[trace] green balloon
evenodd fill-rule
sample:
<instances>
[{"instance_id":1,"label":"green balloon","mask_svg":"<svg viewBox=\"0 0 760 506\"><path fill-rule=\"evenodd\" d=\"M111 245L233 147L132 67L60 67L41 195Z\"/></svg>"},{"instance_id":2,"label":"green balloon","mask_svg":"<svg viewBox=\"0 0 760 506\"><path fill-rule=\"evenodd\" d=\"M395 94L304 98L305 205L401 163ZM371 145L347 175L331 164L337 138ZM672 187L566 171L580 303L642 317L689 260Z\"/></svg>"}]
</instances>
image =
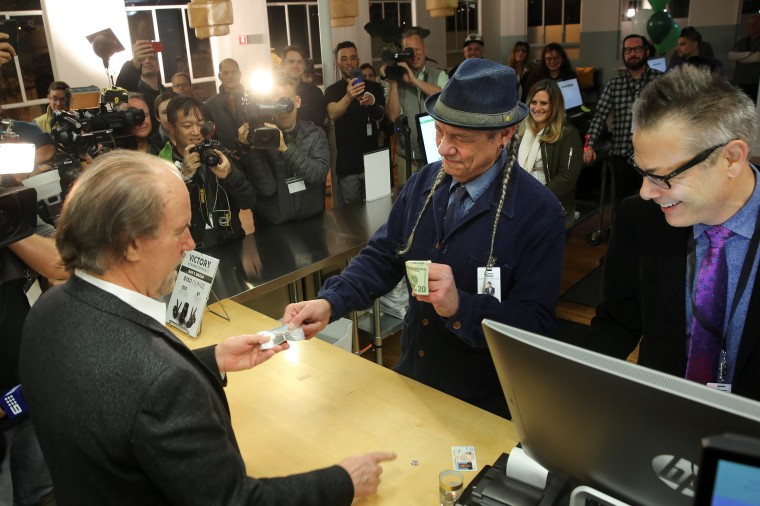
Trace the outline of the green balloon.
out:
<instances>
[{"instance_id":1,"label":"green balloon","mask_svg":"<svg viewBox=\"0 0 760 506\"><path fill-rule=\"evenodd\" d=\"M675 46L679 39L681 30L679 25L674 22L673 27L670 32L667 36L665 40L658 44L655 44L658 54L664 54Z\"/></svg>"},{"instance_id":2,"label":"green balloon","mask_svg":"<svg viewBox=\"0 0 760 506\"><path fill-rule=\"evenodd\" d=\"M664 11L667 5L669 0L650 0L650 4L653 11L655 12L659 12Z\"/></svg>"},{"instance_id":3,"label":"green balloon","mask_svg":"<svg viewBox=\"0 0 760 506\"><path fill-rule=\"evenodd\" d=\"M647 23L647 31L650 37L655 44L659 44L664 41L671 32L674 22L671 16L668 12L663 11L661 12L655 12L649 19Z\"/></svg>"}]
</instances>

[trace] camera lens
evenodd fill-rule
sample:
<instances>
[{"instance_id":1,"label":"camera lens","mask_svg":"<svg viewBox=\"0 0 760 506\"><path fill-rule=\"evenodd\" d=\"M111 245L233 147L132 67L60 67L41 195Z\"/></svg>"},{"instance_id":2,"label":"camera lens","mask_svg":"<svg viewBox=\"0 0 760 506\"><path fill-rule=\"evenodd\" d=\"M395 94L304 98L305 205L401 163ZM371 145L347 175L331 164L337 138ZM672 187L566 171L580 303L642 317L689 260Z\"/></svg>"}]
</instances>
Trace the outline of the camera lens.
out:
<instances>
[{"instance_id":1,"label":"camera lens","mask_svg":"<svg viewBox=\"0 0 760 506\"><path fill-rule=\"evenodd\" d=\"M206 149L202 154L201 158L203 163L206 167L211 168L215 167L221 163L221 158L215 153L213 149Z\"/></svg>"}]
</instances>

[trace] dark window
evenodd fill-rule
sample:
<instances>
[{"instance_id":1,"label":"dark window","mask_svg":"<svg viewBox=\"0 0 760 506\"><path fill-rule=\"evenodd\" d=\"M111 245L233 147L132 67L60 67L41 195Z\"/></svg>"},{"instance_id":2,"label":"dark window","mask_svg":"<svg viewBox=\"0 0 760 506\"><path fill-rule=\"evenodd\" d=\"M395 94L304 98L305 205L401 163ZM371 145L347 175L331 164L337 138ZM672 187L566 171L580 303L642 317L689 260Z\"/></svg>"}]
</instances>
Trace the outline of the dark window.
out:
<instances>
[{"instance_id":1,"label":"dark window","mask_svg":"<svg viewBox=\"0 0 760 506\"><path fill-rule=\"evenodd\" d=\"M172 0L125 0L125 7L135 7L158 6L183 6L187 5L190 1Z\"/></svg>"},{"instance_id":2,"label":"dark window","mask_svg":"<svg viewBox=\"0 0 760 506\"><path fill-rule=\"evenodd\" d=\"M667 9L673 18L688 18L689 14L690 0L671 0L668 2ZM758 12L756 8L754 12Z\"/></svg>"},{"instance_id":3,"label":"dark window","mask_svg":"<svg viewBox=\"0 0 760 506\"><path fill-rule=\"evenodd\" d=\"M41 0L0 0L0 11L18 11L37 10L41 10Z\"/></svg>"},{"instance_id":4,"label":"dark window","mask_svg":"<svg viewBox=\"0 0 760 506\"><path fill-rule=\"evenodd\" d=\"M581 17L581 0L565 0L565 24L579 24Z\"/></svg>"},{"instance_id":5,"label":"dark window","mask_svg":"<svg viewBox=\"0 0 760 506\"><path fill-rule=\"evenodd\" d=\"M563 0L545 0L545 26L558 25L562 25L562 12Z\"/></svg>"},{"instance_id":6,"label":"dark window","mask_svg":"<svg viewBox=\"0 0 760 506\"><path fill-rule=\"evenodd\" d=\"M311 30L311 44L304 46L308 49L311 48L311 57L315 65L321 65L322 63L319 23L318 6L314 5L309 5L309 22Z\"/></svg>"},{"instance_id":7,"label":"dark window","mask_svg":"<svg viewBox=\"0 0 760 506\"><path fill-rule=\"evenodd\" d=\"M288 8L288 12L290 32L290 44L300 46L305 48L309 47L308 27L307 14L307 6L303 5L290 5Z\"/></svg>"},{"instance_id":8,"label":"dark window","mask_svg":"<svg viewBox=\"0 0 760 506\"><path fill-rule=\"evenodd\" d=\"M477 13L477 2L459 2L455 15L446 17L446 28L448 32L463 32L457 36L455 40L463 40L467 33L478 32Z\"/></svg>"},{"instance_id":9,"label":"dark window","mask_svg":"<svg viewBox=\"0 0 760 506\"><path fill-rule=\"evenodd\" d=\"M760 0L744 0L742 7L742 14L752 14L760 12Z\"/></svg>"},{"instance_id":10,"label":"dark window","mask_svg":"<svg viewBox=\"0 0 760 506\"><path fill-rule=\"evenodd\" d=\"M18 57L0 67L0 74L2 78L0 85L0 101L5 105L46 98L48 85L55 80L53 73L42 15L29 15L27 16L10 16L9 19L17 20L19 25L18 42L16 49ZM21 81L19 81L18 69L21 73Z\"/></svg>"},{"instance_id":11,"label":"dark window","mask_svg":"<svg viewBox=\"0 0 760 506\"><path fill-rule=\"evenodd\" d=\"M539 26L543 26L543 0L528 0L528 26L534 27Z\"/></svg>"},{"instance_id":12,"label":"dark window","mask_svg":"<svg viewBox=\"0 0 760 506\"><path fill-rule=\"evenodd\" d=\"M156 39L151 12L147 11L133 11L128 13L128 24L130 32L130 36L133 41L140 40L154 40Z\"/></svg>"},{"instance_id":13,"label":"dark window","mask_svg":"<svg viewBox=\"0 0 760 506\"><path fill-rule=\"evenodd\" d=\"M195 30L190 28L187 11L184 7L188 2L148 0L140 1L126 0L128 23L131 41L142 40L157 40L163 43L164 51L158 55L163 69L162 81L168 86L172 76L178 72L187 72L191 77L194 92L200 97L199 89L200 83L196 83L195 79L214 78L215 72L213 65L209 39L198 39L195 35ZM161 8L146 10L130 10L130 7L158 6L177 5L177 8ZM155 12L156 24L152 23ZM213 83L210 89L213 93Z\"/></svg>"},{"instance_id":14,"label":"dark window","mask_svg":"<svg viewBox=\"0 0 760 506\"><path fill-rule=\"evenodd\" d=\"M562 11L564 3L564 24L579 24L581 12L581 0L528 0L528 26L535 27L558 25L562 24ZM543 16L545 11L545 21Z\"/></svg>"},{"instance_id":15,"label":"dark window","mask_svg":"<svg viewBox=\"0 0 760 506\"><path fill-rule=\"evenodd\" d=\"M280 50L288 45L287 28L285 6L281 6L268 6L267 8L270 42L270 46L275 49L275 53L279 54Z\"/></svg>"}]
</instances>

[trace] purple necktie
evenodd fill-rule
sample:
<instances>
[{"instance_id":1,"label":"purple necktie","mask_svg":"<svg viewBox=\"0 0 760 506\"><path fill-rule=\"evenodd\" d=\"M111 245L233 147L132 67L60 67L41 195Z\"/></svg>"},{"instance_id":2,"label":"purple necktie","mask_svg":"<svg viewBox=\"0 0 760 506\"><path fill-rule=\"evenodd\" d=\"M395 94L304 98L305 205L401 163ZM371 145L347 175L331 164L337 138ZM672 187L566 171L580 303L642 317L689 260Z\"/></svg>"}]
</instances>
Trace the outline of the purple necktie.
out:
<instances>
[{"instance_id":1,"label":"purple necktie","mask_svg":"<svg viewBox=\"0 0 760 506\"><path fill-rule=\"evenodd\" d=\"M462 184L456 184L452 189L453 197L447 208L443 224L444 235L447 235L455 226L460 220L463 215L464 200L468 195L467 189Z\"/></svg>"},{"instance_id":2,"label":"purple necktie","mask_svg":"<svg viewBox=\"0 0 760 506\"><path fill-rule=\"evenodd\" d=\"M716 380L718 361L722 346L723 329L726 310L728 276L724 246L732 232L720 224L705 230L710 244L699 269L692 307L694 313L686 374L686 379L705 384Z\"/></svg>"}]
</instances>

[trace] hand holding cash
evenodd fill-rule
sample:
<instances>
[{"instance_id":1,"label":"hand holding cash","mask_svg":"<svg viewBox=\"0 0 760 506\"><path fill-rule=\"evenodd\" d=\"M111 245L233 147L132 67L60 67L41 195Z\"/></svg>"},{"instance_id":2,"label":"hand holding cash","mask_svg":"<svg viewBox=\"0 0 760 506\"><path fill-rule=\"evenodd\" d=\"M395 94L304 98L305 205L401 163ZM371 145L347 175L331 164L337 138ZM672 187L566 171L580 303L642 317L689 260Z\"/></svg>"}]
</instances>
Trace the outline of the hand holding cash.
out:
<instances>
[{"instance_id":1,"label":"hand holding cash","mask_svg":"<svg viewBox=\"0 0 760 506\"><path fill-rule=\"evenodd\" d=\"M406 261L407 273L414 297L421 302L430 303L438 314L446 318L450 318L456 314L459 306L459 296L453 273L449 265L427 261Z\"/></svg>"},{"instance_id":2,"label":"hand holding cash","mask_svg":"<svg viewBox=\"0 0 760 506\"><path fill-rule=\"evenodd\" d=\"M429 290L428 282L429 274L429 266L432 261L426 260L409 260L405 263L408 278L414 295L429 295Z\"/></svg>"}]
</instances>

